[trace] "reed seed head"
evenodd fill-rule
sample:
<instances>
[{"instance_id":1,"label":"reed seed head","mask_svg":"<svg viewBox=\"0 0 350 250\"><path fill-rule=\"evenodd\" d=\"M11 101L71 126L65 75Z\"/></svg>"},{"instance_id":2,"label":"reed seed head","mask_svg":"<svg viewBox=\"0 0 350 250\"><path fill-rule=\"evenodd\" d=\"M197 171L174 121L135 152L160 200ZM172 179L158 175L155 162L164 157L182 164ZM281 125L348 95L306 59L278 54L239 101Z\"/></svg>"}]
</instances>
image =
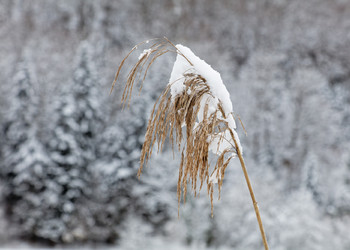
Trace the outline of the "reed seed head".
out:
<instances>
[{"instance_id":1,"label":"reed seed head","mask_svg":"<svg viewBox=\"0 0 350 250\"><path fill-rule=\"evenodd\" d=\"M185 203L188 185L193 189L195 196L206 184L211 203L211 212L213 216L213 203L214 183L218 183L219 199L223 182L225 171L230 161L237 154L235 146L228 138L235 135L234 129L229 123L221 101L213 93L206 78L195 72L183 72L181 81L183 81L184 90L175 96L171 95L171 89L175 81L168 84L155 103L149 119L141 154L138 174L139 178L143 168L151 157L155 145L158 151L162 150L166 137L170 138L173 150L178 149L181 153L181 162L179 168L179 176L177 186L177 196L179 206L182 194ZM191 66L194 64L176 47L167 38L153 40L153 44L141 54L138 60L129 72L122 97L122 104L130 103L130 98L135 83L140 82L140 90L150 67L157 58L169 52L175 53L183 57ZM118 79L121 69L129 55L143 42L133 48L120 64L114 81L113 86ZM216 164L211 168L209 158L209 151L215 152L212 157L216 157ZM221 147L229 143L230 147ZM215 105L212 104L215 99Z\"/></svg>"}]
</instances>

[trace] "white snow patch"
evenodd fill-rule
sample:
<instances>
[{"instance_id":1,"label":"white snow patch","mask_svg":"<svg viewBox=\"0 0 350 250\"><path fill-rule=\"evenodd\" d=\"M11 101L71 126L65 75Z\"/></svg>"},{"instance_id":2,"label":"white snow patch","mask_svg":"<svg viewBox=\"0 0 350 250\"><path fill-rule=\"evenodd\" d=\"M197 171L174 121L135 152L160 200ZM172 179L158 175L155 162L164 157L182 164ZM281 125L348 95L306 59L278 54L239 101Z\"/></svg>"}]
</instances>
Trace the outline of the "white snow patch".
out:
<instances>
[{"instance_id":1,"label":"white snow patch","mask_svg":"<svg viewBox=\"0 0 350 250\"><path fill-rule=\"evenodd\" d=\"M185 91L185 75L190 73L199 75L206 79L206 82L209 87L211 92L213 95L204 94L201 101L198 114L198 122L204 121L204 110L206 105L208 105L208 113L206 119L214 112L217 110L219 102L222 104L225 118L220 114L218 113L220 119L227 122L229 128L232 130L240 151L242 152L242 148L237 134L235 130L236 128L236 124L234 120L233 113L232 103L230 99L230 95L223 82L219 73L203 60L198 57L188 48L180 44L175 45L179 52L173 67L169 81L171 85L171 91L172 101L178 95ZM224 150L236 147L228 129L226 131L215 136L215 138L207 138L210 143L209 150L216 154L221 154Z\"/></svg>"},{"instance_id":2,"label":"white snow patch","mask_svg":"<svg viewBox=\"0 0 350 250\"><path fill-rule=\"evenodd\" d=\"M151 53L152 49L146 49L139 55L138 60L142 59L144 56L147 56Z\"/></svg>"},{"instance_id":3,"label":"white snow patch","mask_svg":"<svg viewBox=\"0 0 350 250\"><path fill-rule=\"evenodd\" d=\"M229 93L226 88L221 78L220 73L215 70L208 64L203 60L196 56L189 48L179 44L175 46L184 56L178 54L176 59L170 79L169 83L175 82L179 79L183 78L183 73L195 73L200 75L206 79L209 86L213 95L217 97L222 102L224 110L226 115L229 115L233 110L231 101ZM182 89L185 87L180 88L174 84L173 86L175 90ZM180 81L175 84L178 85L183 85L183 81ZM185 59L187 58L193 65L193 66ZM172 91L172 95L174 96Z\"/></svg>"}]
</instances>

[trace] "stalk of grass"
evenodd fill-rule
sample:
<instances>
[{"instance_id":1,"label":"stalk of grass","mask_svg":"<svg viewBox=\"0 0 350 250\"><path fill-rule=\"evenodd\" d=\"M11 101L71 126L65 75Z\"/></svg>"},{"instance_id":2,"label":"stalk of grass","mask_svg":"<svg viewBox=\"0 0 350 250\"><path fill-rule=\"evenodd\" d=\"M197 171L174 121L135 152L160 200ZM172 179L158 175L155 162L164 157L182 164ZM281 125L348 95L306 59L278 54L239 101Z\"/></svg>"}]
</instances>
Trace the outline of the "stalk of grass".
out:
<instances>
[{"instance_id":1,"label":"stalk of grass","mask_svg":"<svg viewBox=\"0 0 350 250\"><path fill-rule=\"evenodd\" d=\"M185 88L181 93L175 96L171 96L171 87L176 81L168 84L155 103L149 119L141 154L138 175L139 179L143 169L152 155L154 147L157 146L158 152L162 150L166 137L170 138L173 150L177 147L181 153L181 162L179 168L179 176L177 186L178 207L182 197L185 203L189 183L196 196L205 183L211 203L211 213L213 217L213 198L214 184L210 179L215 178L218 182L219 200L225 172L231 159L238 155L254 207L265 249L269 249L258 207L245 165L237 135L228 122L228 115L232 115L224 112L223 104L219 98L215 111L209 111L209 100L215 97L206 79L202 76L192 72L183 72L181 80ZM152 43L148 50L144 50L137 61L129 72L122 97L123 108L127 102L129 107L132 91L135 83L140 82L140 92L149 68L157 58L169 52L181 55L192 67L193 64L177 47L166 38L162 39L151 39ZM217 142L218 151L216 163L214 167L210 169L209 152L211 143ZM125 61L138 46L150 42L146 41L136 45L122 61L118 68L112 87L111 92L118 78ZM232 147L219 151L220 142L228 141ZM226 132L233 140L226 140ZM196 118L200 116L204 118L200 120ZM187 127L184 132L183 126Z\"/></svg>"}]
</instances>

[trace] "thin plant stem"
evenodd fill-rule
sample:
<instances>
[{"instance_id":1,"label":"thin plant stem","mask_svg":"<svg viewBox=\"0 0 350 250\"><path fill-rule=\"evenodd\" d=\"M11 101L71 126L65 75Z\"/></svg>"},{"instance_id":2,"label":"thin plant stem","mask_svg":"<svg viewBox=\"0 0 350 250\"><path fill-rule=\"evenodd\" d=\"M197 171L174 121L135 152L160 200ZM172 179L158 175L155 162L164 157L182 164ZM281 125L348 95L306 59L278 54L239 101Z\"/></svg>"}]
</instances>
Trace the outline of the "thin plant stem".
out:
<instances>
[{"instance_id":1,"label":"thin plant stem","mask_svg":"<svg viewBox=\"0 0 350 250\"><path fill-rule=\"evenodd\" d=\"M243 157L235 137L234 136L232 132L231 135L235 144L235 146L239 160L240 160L241 165L245 178L249 191L253 204L255 211L260 230L265 250L267 250L269 249L266 236L262 222L261 218L257 201L256 201L252 186L250 182L250 180L248 174Z\"/></svg>"}]
</instances>

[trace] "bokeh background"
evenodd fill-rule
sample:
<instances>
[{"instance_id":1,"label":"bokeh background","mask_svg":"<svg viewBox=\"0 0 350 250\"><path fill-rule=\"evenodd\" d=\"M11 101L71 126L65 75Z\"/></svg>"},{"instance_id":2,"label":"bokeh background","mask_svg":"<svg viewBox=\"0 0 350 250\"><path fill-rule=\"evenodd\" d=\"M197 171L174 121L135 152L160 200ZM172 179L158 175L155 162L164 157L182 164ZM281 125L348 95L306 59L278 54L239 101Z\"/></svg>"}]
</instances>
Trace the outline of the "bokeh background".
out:
<instances>
[{"instance_id":1,"label":"bokeh background","mask_svg":"<svg viewBox=\"0 0 350 250\"><path fill-rule=\"evenodd\" d=\"M198 198L188 197L187 203L181 206L178 219L176 192L179 156L173 155L168 144L160 155L155 155L139 181L136 177L140 153L149 114L155 100L168 81L175 57L169 53L153 65L140 95L136 93L128 110L121 111L120 94L127 71L144 48L140 48L126 63L123 79L110 96L109 91L117 68L122 59L135 44L150 38L167 36L173 43L183 43L219 71L230 93L235 112L241 117L247 131L246 137L242 128L238 129L248 167L271 249L350 249L350 2L345 0L297 0L293 1L281 0L134 0L102 1L84 0L69 1L41 0L2 0L0 4L0 199L0 245L6 247L66 247L131 249L263 249L254 211L238 160L233 160L227 170L221 200L214 203L214 218L210 218L210 203L204 191Z\"/></svg>"}]
</instances>

